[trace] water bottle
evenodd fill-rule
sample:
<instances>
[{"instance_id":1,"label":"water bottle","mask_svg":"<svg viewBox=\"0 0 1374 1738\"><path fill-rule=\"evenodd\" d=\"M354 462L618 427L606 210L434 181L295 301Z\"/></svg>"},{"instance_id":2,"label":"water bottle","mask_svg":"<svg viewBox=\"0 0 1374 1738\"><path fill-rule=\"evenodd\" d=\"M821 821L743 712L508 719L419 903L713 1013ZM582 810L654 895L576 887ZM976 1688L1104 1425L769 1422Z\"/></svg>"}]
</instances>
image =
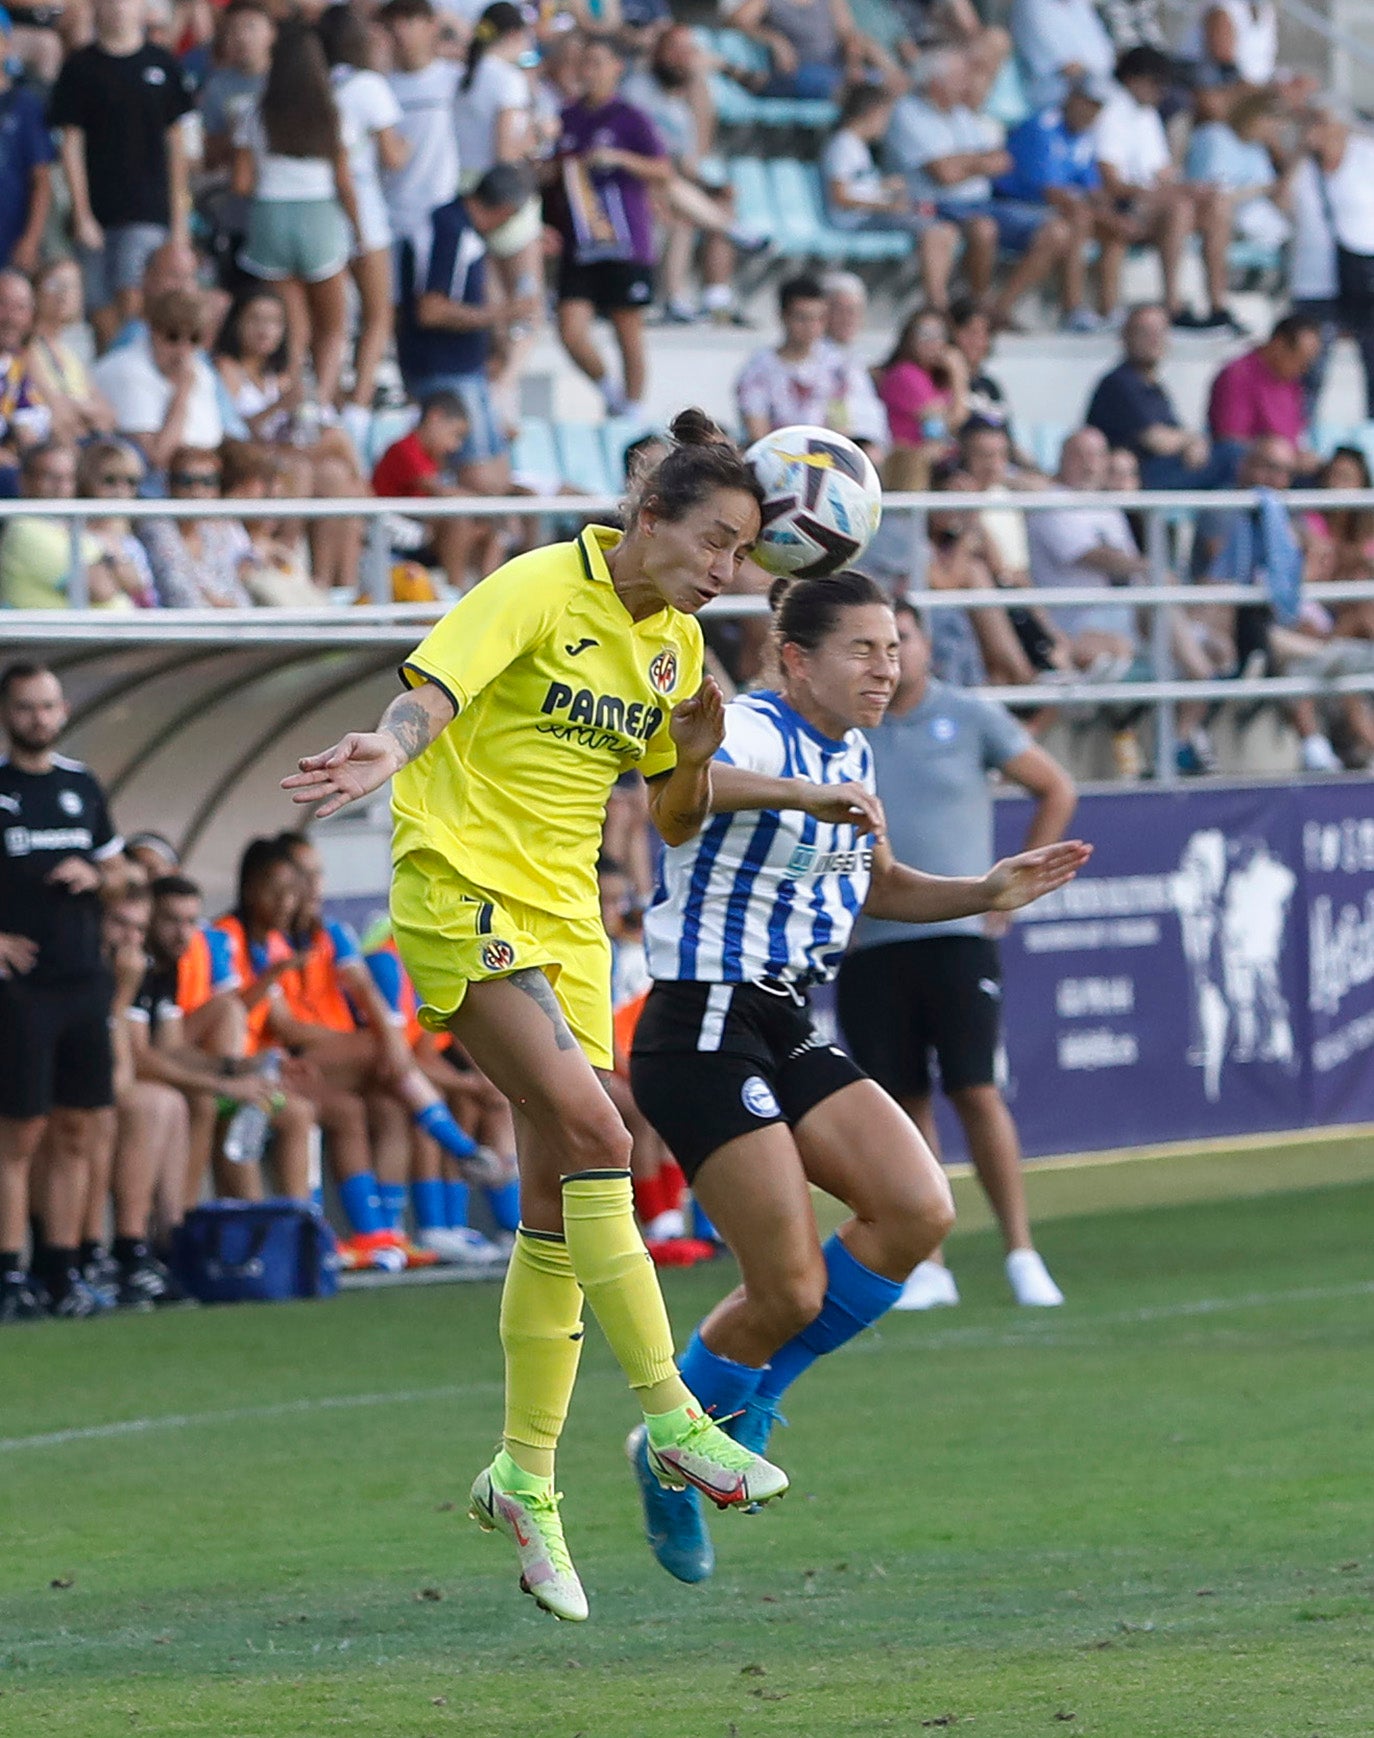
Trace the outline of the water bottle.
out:
<instances>
[{"instance_id":1,"label":"water bottle","mask_svg":"<svg viewBox=\"0 0 1374 1738\"><path fill-rule=\"evenodd\" d=\"M227 1161L234 1164L258 1163L262 1159L270 1127L271 1113L256 1102L245 1102L238 1107L231 1118L224 1137L223 1151ZM256 1071L266 1081L276 1083L280 1077L280 1053L272 1049L263 1056Z\"/></svg>"}]
</instances>

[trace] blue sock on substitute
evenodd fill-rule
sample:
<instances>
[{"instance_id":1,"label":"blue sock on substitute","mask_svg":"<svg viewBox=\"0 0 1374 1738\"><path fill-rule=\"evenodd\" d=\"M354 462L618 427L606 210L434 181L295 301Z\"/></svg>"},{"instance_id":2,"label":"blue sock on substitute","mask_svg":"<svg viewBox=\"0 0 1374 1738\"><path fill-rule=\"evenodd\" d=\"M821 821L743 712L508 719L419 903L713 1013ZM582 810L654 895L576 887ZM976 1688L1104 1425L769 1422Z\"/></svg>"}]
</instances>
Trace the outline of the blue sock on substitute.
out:
<instances>
[{"instance_id":1,"label":"blue sock on substitute","mask_svg":"<svg viewBox=\"0 0 1374 1738\"><path fill-rule=\"evenodd\" d=\"M469 1187L465 1182L445 1179L442 1184L444 1200L444 1223L449 1229L466 1228L469 1223Z\"/></svg>"},{"instance_id":2,"label":"blue sock on substitute","mask_svg":"<svg viewBox=\"0 0 1374 1738\"><path fill-rule=\"evenodd\" d=\"M371 1172L361 1172L342 1181L338 1190L340 1201L353 1232L358 1235L369 1235L384 1229L381 1206L376 1178Z\"/></svg>"},{"instance_id":3,"label":"blue sock on substitute","mask_svg":"<svg viewBox=\"0 0 1374 1738\"><path fill-rule=\"evenodd\" d=\"M457 1159L470 1158L476 1150L476 1144L459 1125L444 1102L437 1102L414 1114L413 1119L416 1126L436 1140L444 1150Z\"/></svg>"},{"instance_id":4,"label":"blue sock on substitute","mask_svg":"<svg viewBox=\"0 0 1374 1738\"><path fill-rule=\"evenodd\" d=\"M503 1231L514 1232L519 1227L520 1213L519 1182L514 1181L498 1188L486 1188L485 1193L488 1204L498 1227Z\"/></svg>"},{"instance_id":5,"label":"blue sock on substitute","mask_svg":"<svg viewBox=\"0 0 1374 1738\"><path fill-rule=\"evenodd\" d=\"M837 1234L824 1245L828 1285L819 1315L773 1355L756 1392L761 1400L774 1401L819 1357L840 1347L889 1311L901 1292L902 1286L864 1266L847 1249Z\"/></svg>"},{"instance_id":6,"label":"blue sock on substitute","mask_svg":"<svg viewBox=\"0 0 1374 1738\"><path fill-rule=\"evenodd\" d=\"M377 1186L384 1229L400 1232L403 1229L407 1199L407 1189L404 1183L382 1182Z\"/></svg>"},{"instance_id":7,"label":"blue sock on substitute","mask_svg":"<svg viewBox=\"0 0 1374 1738\"><path fill-rule=\"evenodd\" d=\"M695 1238L704 1241L719 1243L724 1242L698 1201L693 1197L691 1204L692 1218L692 1233Z\"/></svg>"},{"instance_id":8,"label":"blue sock on substitute","mask_svg":"<svg viewBox=\"0 0 1374 1738\"><path fill-rule=\"evenodd\" d=\"M702 1407L718 1420L743 1411L757 1390L766 1368L746 1366L712 1352L704 1343L698 1330L693 1335L678 1365L682 1379Z\"/></svg>"},{"instance_id":9,"label":"blue sock on substitute","mask_svg":"<svg viewBox=\"0 0 1374 1738\"><path fill-rule=\"evenodd\" d=\"M413 1180L410 1186L411 1206L416 1228L420 1232L444 1228L447 1223L445 1211L445 1184L438 1178Z\"/></svg>"},{"instance_id":10,"label":"blue sock on substitute","mask_svg":"<svg viewBox=\"0 0 1374 1738\"><path fill-rule=\"evenodd\" d=\"M322 1184L317 1184L310 1191L311 1204L319 1211L323 1213L325 1206L325 1192Z\"/></svg>"}]
</instances>

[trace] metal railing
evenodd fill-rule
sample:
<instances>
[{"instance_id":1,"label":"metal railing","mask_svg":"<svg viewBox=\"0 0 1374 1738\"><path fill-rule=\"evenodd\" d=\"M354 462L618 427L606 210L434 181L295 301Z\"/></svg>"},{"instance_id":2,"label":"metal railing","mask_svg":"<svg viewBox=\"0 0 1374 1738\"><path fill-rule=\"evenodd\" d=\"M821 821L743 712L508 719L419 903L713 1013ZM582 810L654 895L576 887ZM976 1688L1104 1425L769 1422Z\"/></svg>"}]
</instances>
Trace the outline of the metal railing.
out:
<instances>
[{"instance_id":1,"label":"metal railing","mask_svg":"<svg viewBox=\"0 0 1374 1738\"><path fill-rule=\"evenodd\" d=\"M435 500L149 501L0 501L0 526L13 517L41 517L68 522L73 542L72 607L54 611L0 611L0 644L104 641L112 647L142 642L187 643L411 646L450 602L399 604L391 600L386 515L419 521L517 516L584 521L613 512L620 504L613 497L516 497ZM1113 602L1148 611L1150 679L1137 681L1069 679L1048 684L988 686L980 691L1007 704L1044 709L1120 706L1148 707L1155 713L1155 774L1164 783L1176 777L1176 707L1188 701L1267 702L1374 692L1374 644L1367 669L1328 677L1312 670L1275 677L1180 678L1174 666L1171 639L1175 613L1209 605L1241 607L1267 601L1258 585L1181 582L1170 569L1169 534L1182 515L1254 508L1260 498L1251 490L1083 494L1053 489L1002 493L893 493L884 497L885 512L910 515L912 567L908 596L925 611L1099 606ZM350 607L172 610L114 612L86 610L80 543L91 519L332 519L365 518L368 548L361 602ZM929 513L1039 512L1115 508L1145 516L1148 578L1139 584L931 591L921 583ZM1291 511L1374 510L1374 491L1292 490L1284 498ZM1303 596L1321 603L1374 602L1374 579L1305 586ZM706 621L767 615L766 599L753 595L717 598L702 614Z\"/></svg>"}]
</instances>

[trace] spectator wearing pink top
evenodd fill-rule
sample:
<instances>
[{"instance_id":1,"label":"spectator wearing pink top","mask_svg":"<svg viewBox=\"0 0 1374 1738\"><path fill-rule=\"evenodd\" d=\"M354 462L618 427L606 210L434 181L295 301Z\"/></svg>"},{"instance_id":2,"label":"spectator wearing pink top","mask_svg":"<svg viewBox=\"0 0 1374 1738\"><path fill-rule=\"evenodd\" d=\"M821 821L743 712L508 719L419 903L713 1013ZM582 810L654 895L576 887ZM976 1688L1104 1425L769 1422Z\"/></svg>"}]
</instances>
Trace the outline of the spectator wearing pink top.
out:
<instances>
[{"instance_id":1,"label":"spectator wearing pink top","mask_svg":"<svg viewBox=\"0 0 1374 1738\"><path fill-rule=\"evenodd\" d=\"M1307 430L1303 381L1321 348L1320 324L1308 316L1290 313L1278 322L1267 342L1225 364L1214 380L1209 400L1208 423L1213 440L1247 443L1265 436L1280 436L1301 449ZM1319 460L1302 454L1305 469L1315 469Z\"/></svg>"},{"instance_id":2,"label":"spectator wearing pink top","mask_svg":"<svg viewBox=\"0 0 1374 1738\"><path fill-rule=\"evenodd\" d=\"M894 348L876 372L879 395L887 410L893 445L916 448L944 447L967 419L968 365L961 351L952 343L945 315L926 309L913 312L903 325Z\"/></svg>"}]
</instances>

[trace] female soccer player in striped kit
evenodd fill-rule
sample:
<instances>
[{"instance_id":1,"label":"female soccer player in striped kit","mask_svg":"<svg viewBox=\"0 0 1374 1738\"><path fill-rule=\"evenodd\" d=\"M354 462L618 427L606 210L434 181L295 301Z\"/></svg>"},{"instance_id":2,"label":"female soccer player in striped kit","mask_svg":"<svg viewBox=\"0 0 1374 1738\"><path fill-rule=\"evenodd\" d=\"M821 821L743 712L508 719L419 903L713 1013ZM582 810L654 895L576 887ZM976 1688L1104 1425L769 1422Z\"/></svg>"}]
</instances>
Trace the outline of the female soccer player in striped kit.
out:
<instances>
[{"instance_id":1,"label":"female soccer player in striped kit","mask_svg":"<svg viewBox=\"0 0 1374 1738\"><path fill-rule=\"evenodd\" d=\"M738 1259L743 1281L698 1327L680 1364L684 1382L744 1445L763 1450L783 1391L819 1356L845 1343L891 1308L908 1274L944 1237L954 1220L951 1193L936 1160L899 1106L848 1057L816 1034L808 1007L807 986L835 975L860 909L895 921L925 922L1024 905L1069 880L1090 853L1081 842L1052 845L1005 860L977 880L930 876L893 861L862 726L878 724L896 685L898 638L894 614L875 582L853 572L773 587L782 687L731 702L712 780L712 822L691 842L671 845L645 929L654 984L637 1029L630 1073L636 1101L686 1171L698 1199ZM637 1428L626 1445L644 1497L648 1538L659 1563L686 1582L710 1575L714 1554L694 1492L663 1490L650 1475L644 1432ZM853 1216L821 1247L808 1189L813 1182L849 1206Z\"/></svg>"},{"instance_id":2,"label":"female soccer player in striped kit","mask_svg":"<svg viewBox=\"0 0 1374 1738\"><path fill-rule=\"evenodd\" d=\"M712 759L723 737L723 700L703 671L703 637L692 615L723 588L760 532L760 491L738 453L699 411L677 418L673 450L635 487L622 532L591 525L576 541L535 550L506 564L455 605L401 669L408 692L391 703L375 732L349 735L282 782L300 803L318 803L323 818L395 777L392 912L395 940L422 1000L421 1023L450 1030L514 1107L520 1161L522 1214L500 1311L507 1378L504 1447L473 1485L472 1514L487 1530L504 1526L516 1541L524 1589L558 1618L585 1619L588 1605L565 1543L551 1475L581 1352L583 1296L589 1301L644 1411L648 1462L656 1479L700 1489L723 1506L770 1499L787 1489L784 1474L725 1435L699 1408L678 1374L665 1306L632 1213L628 1135L593 1070L613 1066L609 947L601 921L595 868L607 798L618 775L637 766L649 783L651 813L666 842L683 845L709 813Z\"/></svg>"}]
</instances>

